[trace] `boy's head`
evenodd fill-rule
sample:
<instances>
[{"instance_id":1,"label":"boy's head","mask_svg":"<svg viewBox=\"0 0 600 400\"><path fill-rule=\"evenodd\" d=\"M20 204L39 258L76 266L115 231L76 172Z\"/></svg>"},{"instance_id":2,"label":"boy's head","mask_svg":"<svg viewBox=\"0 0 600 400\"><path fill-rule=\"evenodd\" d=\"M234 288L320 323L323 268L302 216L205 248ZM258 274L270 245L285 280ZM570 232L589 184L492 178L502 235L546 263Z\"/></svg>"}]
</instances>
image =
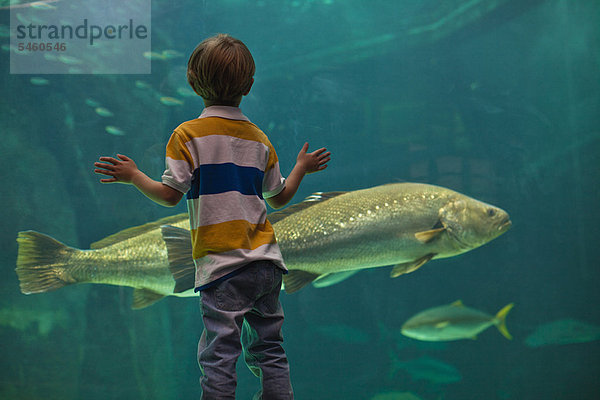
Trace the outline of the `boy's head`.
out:
<instances>
[{"instance_id":1,"label":"boy's head","mask_svg":"<svg viewBox=\"0 0 600 400\"><path fill-rule=\"evenodd\" d=\"M187 73L187 79L194 91L204 99L206 106L215 104L222 105L238 106L242 96L247 94L252 86L255 69L254 61L250 52L243 42L226 34L218 34L201 42L192 53L188 62Z\"/></svg>"}]
</instances>

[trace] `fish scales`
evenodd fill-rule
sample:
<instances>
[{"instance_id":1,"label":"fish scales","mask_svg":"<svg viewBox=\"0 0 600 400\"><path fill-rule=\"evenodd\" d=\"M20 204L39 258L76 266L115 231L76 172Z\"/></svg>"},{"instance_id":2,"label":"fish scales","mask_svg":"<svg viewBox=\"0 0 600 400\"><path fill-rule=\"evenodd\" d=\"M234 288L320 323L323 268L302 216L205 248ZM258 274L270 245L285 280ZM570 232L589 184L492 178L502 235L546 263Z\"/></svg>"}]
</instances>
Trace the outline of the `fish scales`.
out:
<instances>
[{"instance_id":1,"label":"fish scales","mask_svg":"<svg viewBox=\"0 0 600 400\"><path fill-rule=\"evenodd\" d=\"M166 294L172 293L175 282L168 268L168 257L167 248L162 237L159 225L145 233L118 241L108 246L76 253L73 257L73 263L78 266L76 270L78 281L113 284L147 289ZM189 221L186 214L178 221L172 221L171 225L183 228L189 229ZM98 265L98 260L102 260L102 264ZM123 231L116 235L122 236Z\"/></svg>"},{"instance_id":2,"label":"fish scales","mask_svg":"<svg viewBox=\"0 0 600 400\"><path fill-rule=\"evenodd\" d=\"M173 289L174 281L168 269L164 267L167 256L167 249L158 230L146 235L135 237L105 248L94 250L86 250L74 254L70 262L78 266L71 271L73 278L79 282L103 283L147 288L162 293L169 293ZM102 264L97 263L102 259ZM144 272L143 276L140 271Z\"/></svg>"}]
</instances>

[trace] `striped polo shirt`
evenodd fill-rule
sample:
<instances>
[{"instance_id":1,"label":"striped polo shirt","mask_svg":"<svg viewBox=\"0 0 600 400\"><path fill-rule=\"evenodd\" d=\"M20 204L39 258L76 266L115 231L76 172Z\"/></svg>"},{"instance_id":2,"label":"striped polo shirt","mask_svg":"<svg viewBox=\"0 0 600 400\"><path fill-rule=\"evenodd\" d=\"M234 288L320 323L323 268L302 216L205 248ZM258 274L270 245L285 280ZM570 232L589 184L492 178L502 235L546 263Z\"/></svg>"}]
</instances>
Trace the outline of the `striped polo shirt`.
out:
<instances>
[{"instance_id":1,"label":"striped polo shirt","mask_svg":"<svg viewBox=\"0 0 600 400\"><path fill-rule=\"evenodd\" d=\"M277 195L285 186L285 180L281 174L276 152L265 134L244 115L238 107L220 106L211 106L204 109L199 118L182 123L173 132L166 149L166 169L162 177L163 183L187 195L187 203L190 221L193 256L196 267L196 291L204 289L235 274L242 267L250 262L258 260L270 260L287 272L271 225L268 220L264 199Z\"/></svg>"}]
</instances>

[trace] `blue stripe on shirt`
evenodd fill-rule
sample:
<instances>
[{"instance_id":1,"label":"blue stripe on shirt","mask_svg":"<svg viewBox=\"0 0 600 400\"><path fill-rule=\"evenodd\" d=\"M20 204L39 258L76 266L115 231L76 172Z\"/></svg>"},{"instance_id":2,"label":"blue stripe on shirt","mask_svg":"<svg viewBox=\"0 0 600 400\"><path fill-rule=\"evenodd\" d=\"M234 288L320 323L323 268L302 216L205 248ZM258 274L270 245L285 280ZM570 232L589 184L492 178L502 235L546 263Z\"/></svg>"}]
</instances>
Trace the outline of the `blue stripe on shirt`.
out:
<instances>
[{"instance_id":1,"label":"blue stripe on shirt","mask_svg":"<svg viewBox=\"0 0 600 400\"><path fill-rule=\"evenodd\" d=\"M191 182L191 188L187 194L187 199L194 199L202 195L224 193L224 192L235 191L245 195L255 195L262 199L262 184L265 173L257 168L240 166L232 163L224 163L222 164L203 164L194 170Z\"/></svg>"}]
</instances>

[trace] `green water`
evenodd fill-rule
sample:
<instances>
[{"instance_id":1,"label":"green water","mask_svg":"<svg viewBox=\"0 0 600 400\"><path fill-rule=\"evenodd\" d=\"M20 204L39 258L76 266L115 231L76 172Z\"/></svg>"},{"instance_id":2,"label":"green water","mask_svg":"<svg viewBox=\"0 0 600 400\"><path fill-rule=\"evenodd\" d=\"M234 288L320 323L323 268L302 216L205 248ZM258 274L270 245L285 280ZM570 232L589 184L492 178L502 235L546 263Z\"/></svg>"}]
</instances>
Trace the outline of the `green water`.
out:
<instances>
[{"instance_id":1,"label":"green water","mask_svg":"<svg viewBox=\"0 0 600 400\"><path fill-rule=\"evenodd\" d=\"M190 95L184 74L188 55L199 41L220 31L241 38L253 53L257 66L254 85L241 110L268 134L278 153L283 174L287 176L304 141L330 149L334 156L327 171L306 177L294 202L316 191L354 190L402 180L442 185L509 211L514 227L491 243L461 256L430 262L414 273L390 280L388 268L366 270L334 286L318 289L310 287L281 298L286 315L284 334L296 399L403 399L398 392L410 392L423 400L538 399L598 399L600 370L598 266L600 230L600 3L594 0L368 1L348 0L152 1L152 51L167 57L151 60L152 74L116 74L10 75L9 9L0 9L0 100L2 179L0 249L2 299L0 303L0 399L152 399L163 400L200 398L196 347L202 328L197 299L167 298L141 311L130 310L131 288L96 285L76 285L48 293L24 296L15 273L18 231L34 229L80 249L115 232L186 210L183 203L172 209L158 207L131 188L119 185L101 186L91 164L101 155L122 153L132 157L147 174L158 180L164 168L164 147L174 127L201 114L202 99ZM467 305L493 315L507 303L516 303L506 322L514 340L508 341L491 326L476 339L442 343L421 342L401 336L399 327L415 313L460 299ZM238 398L250 399L259 383L239 362Z\"/></svg>"}]
</instances>

